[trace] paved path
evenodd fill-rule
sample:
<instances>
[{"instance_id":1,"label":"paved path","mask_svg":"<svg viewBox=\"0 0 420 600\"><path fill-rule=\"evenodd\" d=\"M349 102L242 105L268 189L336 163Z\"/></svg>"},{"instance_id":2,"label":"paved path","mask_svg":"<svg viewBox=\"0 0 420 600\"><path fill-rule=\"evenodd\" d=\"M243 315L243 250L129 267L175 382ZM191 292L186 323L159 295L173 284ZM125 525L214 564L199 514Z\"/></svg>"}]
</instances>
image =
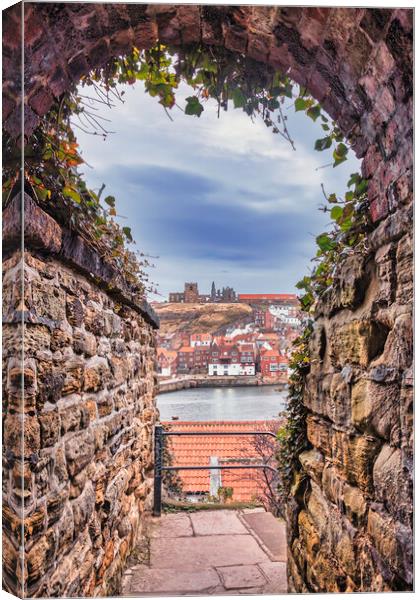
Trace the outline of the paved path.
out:
<instances>
[{"instance_id":1,"label":"paved path","mask_svg":"<svg viewBox=\"0 0 420 600\"><path fill-rule=\"evenodd\" d=\"M150 548L147 563L132 565L124 574L122 584L122 596L180 595L277 594L286 593L286 541L285 524L262 509L245 509L241 510L210 510L187 513L183 512L162 515L161 519L153 518L150 533Z\"/></svg>"}]
</instances>

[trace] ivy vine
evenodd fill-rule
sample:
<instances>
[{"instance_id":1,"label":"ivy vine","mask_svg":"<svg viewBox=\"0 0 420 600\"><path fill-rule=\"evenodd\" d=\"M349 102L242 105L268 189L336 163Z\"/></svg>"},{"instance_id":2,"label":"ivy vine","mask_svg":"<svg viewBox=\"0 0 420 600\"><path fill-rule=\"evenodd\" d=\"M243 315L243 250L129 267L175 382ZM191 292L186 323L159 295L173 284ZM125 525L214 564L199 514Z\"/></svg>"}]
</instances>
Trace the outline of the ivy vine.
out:
<instances>
[{"instance_id":1,"label":"ivy vine","mask_svg":"<svg viewBox=\"0 0 420 600\"><path fill-rule=\"evenodd\" d=\"M183 49L173 49L157 44L153 49L141 52L136 48L127 56L114 58L104 67L93 71L83 78L80 86L64 94L43 118L25 146L23 175L25 187L44 209L69 228L76 231L121 271L132 286L142 293L155 290L146 271L150 264L144 253L132 251L132 229L118 225L115 197L104 194L104 185L98 190L89 189L80 170L84 162L80 154L75 132L78 128L91 134L105 137L109 134L106 121L97 115L97 103L104 103L111 107L123 99L122 85L142 81L146 92L160 103L170 119L175 109L199 119L209 98L216 99L218 116L231 107L243 110L252 120L261 119L272 132L281 136L295 149L284 109L293 105L296 112L303 111L313 122L319 122L324 135L315 141L314 148L317 152L330 151L332 156L331 166L335 168L347 160L349 146L337 126L303 87L297 88L289 78L240 54L230 52L224 48L193 45ZM312 272L296 284L301 291L301 309L308 314L308 321L301 336L295 341L290 366L292 373L290 377L288 406L284 415L285 423L278 433L279 446L280 496L286 502L295 475L300 470L299 455L306 447L306 412L303 401L306 376L310 369L309 339L312 332L311 318L317 302L332 285L338 266L351 253L366 254L366 233L371 229L367 199L367 183L358 172L350 176L344 197L323 191L325 205L321 208L331 216L331 230L316 236L317 249ZM3 207L21 188L20 149L5 131L3 137ZM177 91L181 82L188 84L193 91L182 107L177 101ZM177 487L179 482L171 480L169 484Z\"/></svg>"},{"instance_id":2,"label":"ivy vine","mask_svg":"<svg viewBox=\"0 0 420 600\"><path fill-rule=\"evenodd\" d=\"M105 185L99 190L89 189L80 170L84 162L80 154L74 130L79 128L95 135L108 136L107 124L96 112L95 103L102 102L110 106L123 99L124 91L120 91L121 85L143 81L147 93L158 100L170 118L173 110L180 109L187 115L199 118L209 97L217 100L217 115L231 107L242 110L252 119L261 119L274 133L282 136L295 148L287 126L287 117L284 112L285 102L292 102L296 111L303 111L314 121L320 120L325 136L314 143L317 151L332 149L333 167L346 160L348 149L338 128L322 111L321 107L302 86L297 93L292 81L274 70L242 55L221 48L192 45L184 49L173 49L157 44L153 49L141 52L136 48L128 55L110 60L104 68L97 69L82 78L79 88L74 87L57 101L31 136L25 148L24 171L25 187L45 210L82 236L125 275L128 282L142 292L155 291L148 277L149 257L132 250L133 239L130 227L122 227L118 224L115 197L103 195ZM305 290L304 305L309 306L322 287L328 284L335 257L346 244L357 245L357 239L334 234L329 243L330 234L323 234L317 239L321 253L316 275L303 279L299 286ZM20 188L20 150L8 135L4 134L3 206ZM355 190L355 201L345 199L345 207L339 199L332 216L341 229L353 230L361 213L361 194ZM188 83L193 92L181 107L177 102L176 95L180 82ZM360 191L360 180L356 186Z\"/></svg>"}]
</instances>

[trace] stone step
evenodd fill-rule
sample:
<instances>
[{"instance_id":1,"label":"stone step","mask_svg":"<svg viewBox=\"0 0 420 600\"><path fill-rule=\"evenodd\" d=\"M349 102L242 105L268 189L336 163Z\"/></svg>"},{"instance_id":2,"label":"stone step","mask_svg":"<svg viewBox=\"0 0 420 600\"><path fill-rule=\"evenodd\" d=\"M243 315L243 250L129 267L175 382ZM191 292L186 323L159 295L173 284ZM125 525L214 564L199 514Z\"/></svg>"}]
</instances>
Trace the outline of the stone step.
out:
<instances>
[{"instance_id":1,"label":"stone step","mask_svg":"<svg viewBox=\"0 0 420 600\"><path fill-rule=\"evenodd\" d=\"M276 518L269 512L254 512L246 514L242 514L241 519L249 526L266 548L274 561L287 561L287 555L286 527L284 521Z\"/></svg>"}]
</instances>

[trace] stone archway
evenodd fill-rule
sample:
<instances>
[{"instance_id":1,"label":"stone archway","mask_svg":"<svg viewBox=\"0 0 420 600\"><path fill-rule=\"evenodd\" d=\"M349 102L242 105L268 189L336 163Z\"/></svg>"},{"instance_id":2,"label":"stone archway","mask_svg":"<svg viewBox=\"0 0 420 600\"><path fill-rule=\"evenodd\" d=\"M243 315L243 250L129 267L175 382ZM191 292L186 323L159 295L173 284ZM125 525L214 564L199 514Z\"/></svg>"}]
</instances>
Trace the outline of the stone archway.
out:
<instances>
[{"instance_id":1,"label":"stone archway","mask_svg":"<svg viewBox=\"0 0 420 600\"><path fill-rule=\"evenodd\" d=\"M174 46L197 42L220 45L285 71L307 88L342 129L362 163L363 176L369 180L368 194L372 219L376 226L369 239L370 257L364 266L348 260L329 295L319 306L311 353L318 358L308 378L305 404L308 409L307 436L312 448L302 456L305 484L297 487L289 508L289 582L291 591L325 591L410 589L412 585L412 299L412 10L395 9L305 8L153 5L71 4L34 4L25 4L25 133L28 137L51 103L92 68L102 65L114 55L126 52L135 44L139 49L151 47L157 39ZM20 136L20 5L4 14L4 127L14 138Z\"/></svg>"}]
</instances>

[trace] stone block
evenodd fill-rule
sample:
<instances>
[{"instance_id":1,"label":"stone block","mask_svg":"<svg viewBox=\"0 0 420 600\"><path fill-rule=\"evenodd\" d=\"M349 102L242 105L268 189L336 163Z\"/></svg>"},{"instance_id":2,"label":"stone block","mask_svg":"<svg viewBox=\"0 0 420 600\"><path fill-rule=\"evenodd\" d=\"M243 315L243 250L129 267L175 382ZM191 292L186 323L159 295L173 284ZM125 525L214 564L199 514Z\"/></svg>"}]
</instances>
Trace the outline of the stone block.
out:
<instances>
[{"instance_id":1,"label":"stone block","mask_svg":"<svg viewBox=\"0 0 420 600\"><path fill-rule=\"evenodd\" d=\"M63 488L54 490L51 494L48 495L47 500L46 506L48 515L48 527L57 522L60 518L63 512L66 503L68 498L68 491L67 486Z\"/></svg>"},{"instance_id":2,"label":"stone block","mask_svg":"<svg viewBox=\"0 0 420 600\"><path fill-rule=\"evenodd\" d=\"M80 429L81 419L81 394L73 394L62 399L58 403L58 407L60 416L61 430L61 434L63 435L70 431L76 431Z\"/></svg>"},{"instance_id":3,"label":"stone block","mask_svg":"<svg viewBox=\"0 0 420 600\"><path fill-rule=\"evenodd\" d=\"M57 524L58 540L57 553L61 555L64 554L71 549L74 539L74 519L71 505L68 501L64 507L60 518Z\"/></svg>"},{"instance_id":4,"label":"stone block","mask_svg":"<svg viewBox=\"0 0 420 600\"><path fill-rule=\"evenodd\" d=\"M64 383L62 387L61 392L63 396L73 394L81 391L84 379L85 361L80 357L75 356L70 358L66 361L64 366L65 374L65 378Z\"/></svg>"},{"instance_id":5,"label":"stone block","mask_svg":"<svg viewBox=\"0 0 420 600\"><path fill-rule=\"evenodd\" d=\"M22 520L22 515L15 512L11 507L4 503L2 513L4 531L9 534L11 538L16 539L19 544L24 544L28 550L33 544L45 532L47 521L47 517L45 505L41 505Z\"/></svg>"},{"instance_id":6,"label":"stone block","mask_svg":"<svg viewBox=\"0 0 420 600\"><path fill-rule=\"evenodd\" d=\"M413 360L413 321L411 313L405 313L396 318L394 326L390 332L386 341L383 354L387 364L391 365L395 368L402 370L409 368Z\"/></svg>"},{"instance_id":7,"label":"stone block","mask_svg":"<svg viewBox=\"0 0 420 600\"><path fill-rule=\"evenodd\" d=\"M412 459L414 446L414 434L413 411L413 399L414 393L412 387L406 387L401 389L400 406L401 443L401 446L409 458Z\"/></svg>"},{"instance_id":8,"label":"stone block","mask_svg":"<svg viewBox=\"0 0 420 600\"><path fill-rule=\"evenodd\" d=\"M66 441L65 446L65 453L68 471L70 476L73 477L83 469L92 459L95 452L94 437L91 430L87 430L75 435Z\"/></svg>"},{"instance_id":9,"label":"stone block","mask_svg":"<svg viewBox=\"0 0 420 600\"><path fill-rule=\"evenodd\" d=\"M328 417L328 412L331 388L331 380L334 374L319 372L311 366L311 371L306 377L306 381L304 397L304 405L312 412L322 417Z\"/></svg>"},{"instance_id":10,"label":"stone block","mask_svg":"<svg viewBox=\"0 0 420 600\"><path fill-rule=\"evenodd\" d=\"M395 244L391 243L384 246L378 250L375 256L375 262L377 266L378 289L375 295L375 301L382 305L388 306L393 302L395 295L396 282L395 263Z\"/></svg>"},{"instance_id":11,"label":"stone block","mask_svg":"<svg viewBox=\"0 0 420 600\"><path fill-rule=\"evenodd\" d=\"M36 416L25 415L17 413L12 414L8 414L4 421L4 435L3 442L6 453L11 453L15 458L22 457L28 459L33 455L37 455L41 447L40 425Z\"/></svg>"},{"instance_id":12,"label":"stone block","mask_svg":"<svg viewBox=\"0 0 420 600\"><path fill-rule=\"evenodd\" d=\"M84 318L84 310L82 302L79 298L67 295L66 308L66 314L68 322L74 327L79 327L82 325Z\"/></svg>"},{"instance_id":13,"label":"stone block","mask_svg":"<svg viewBox=\"0 0 420 600\"><path fill-rule=\"evenodd\" d=\"M95 492L91 481L88 481L85 486L83 492L76 499L71 501L71 505L73 513L75 531L78 532L82 531L89 521L93 513L95 505Z\"/></svg>"},{"instance_id":14,"label":"stone block","mask_svg":"<svg viewBox=\"0 0 420 600\"><path fill-rule=\"evenodd\" d=\"M218 568L218 572L221 576L225 590L238 590L257 587L266 584L266 579L256 565L240 565L236 566L227 566Z\"/></svg>"},{"instance_id":15,"label":"stone block","mask_svg":"<svg viewBox=\"0 0 420 600\"><path fill-rule=\"evenodd\" d=\"M27 573L28 591L37 582L41 579L41 578L52 566L55 558L57 542L56 533L53 529L49 529L46 533L37 543L33 545L31 549L27 554L27 558L26 562L27 568Z\"/></svg>"},{"instance_id":16,"label":"stone block","mask_svg":"<svg viewBox=\"0 0 420 600\"><path fill-rule=\"evenodd\" d=\"M397 261L397 280L396 301L401 304L409 304L413 301L414 287L414 279L413 248L413 240L411 235L407 235L399 241L397 249L396 259Z\"/></svg>"},{"instance_id":17,"label":"stone block","mask_svg":"<svg viewBox=\"0 0 420 600\"><path fill-rule=\"evenodd\" d=\"M411 464L405 465L404 456L402 450L398 448L393 448L388 445L384 445L381 450L374 464L373 471L373 479L374 483L375 497L378 501L383 503L388 512L396 519L409 526L412 522L413 501L412 494L412 472L410 473Z\"/></svg>"},{"instance_id":18,"label":"stone block","mask_svg":"<svg viewBox=\"0 0 420 600\"><path fill-rule=\"evenodd\" d=\"M109 356L109 362L111 367L112 375L112 380L113 386L118 386L124 383L128 379L129 375L129 363L127 358L122 358L115 356Z\"/></svg>"},{"instance_id":19,"label":"stone block","mask_svg":"<svg viewBox=\"0 0 420 600\"><path fill-rule=\"evenodd\" d=\"M371 493L373 489L373 465L380 448L380 442L372 436L366 435L361 436L357 435L352 435L342 432L334 431L332 438L332 460L338 471L342 473L349 483L358 487L364 492Z\"/></svg>"},{"instance_id":20,"label":"stone block","mask_svg":"<svg viewBox=\"0 0 420 600\"><path fill-rule=\"evenodd\" d=\"M381 384L365 379L361 379L352 386L351 397L351 420L355 427L361 430L378 436L384 439L396 441L399 439L399 399L400 391L398 383Z\"/></svg>"},{"instance_id":21,"label":"stone block","mask_svg":"<svg viewBox=\"0 0 420 600\"><path fill-rule=\"evenodd\" d=\"M346 577L343 571L337 566L337 561L333 559L331 555L328 554L324 551L320 551L313 563L307 566L306 576L305 578L310 591L315 592L343 592L346 588Z\"/></svg>"},{"instance_id":22,"label":"stone block","mask_svg":"<svg viewBox=\"0 0 420 600\"><path fill-rule=\"evenodd\" d=\"M58 442L60 434L60 417L57 409L51 409L40 414L38 418L41 430L41 446L44 448L54 446Z\"/></svg>"},{"instance_id":23,"label":"stone block","mask_svg":"<svg viewBox=\"0 0 420 600\"><path fill-rule=\"evenodd\" d=\"M310 557L314 558L318 552L320 547L320 537L318 533L317 529L309 513L304 510L299 512L298 519L299 533L303 542L303 546Z\"/></svg>"},{"instance_id":24,"label":"stone block","mask_svg":"<svg viewBox=\"0 0 420 600\"><path fill-rule=\"evenodd\" d=\"M7 375L6 388L8 399L8 410L13 410L17 412L34 413L36 409L36 395L38 390L36 360L28 358L23 362L17 358L10 358L7 363Z\"/></svg>"},{"instance_id":25,"label":"stone block","mask_svg":"<svg viewBox=\"0 0 420 600\"><path fill-rule=\"evenodd\" d=\"M411 529L394 520L390 515L383 511L370 509L368 515L367 533L371 536L373 543L381 558L393 573L399 577L408 584L411 585L413 581L413 541Z\"/></svg>"},{"instance_id":26,"label":"stone block","mask_svg":"<svg viewBox=\"0 0 420 600\"><path fill-rule=\"evenodd\" d=\"M322 475L322 489L327 499L341 509L343 498L343 490L344 480L335 467L330 462L326 462Z\"/></svg>"},{"instance_id":27,"label":"stone block","mask_svg":"<svg viewBox=\"0 0 420 600\"><path fill-rule=\"evenodd\" d=\"M73 349L76 354L83 354L89 357L95 356L97 348L97 344L96 339L94 335L81 329L77 328L73 331Z\"/></svg>"},{"instance_id":28,"label":"stone block","mask_svg":"<svg viewBox=\"0 0 420 600\"><path fill-rule=\"evenodd\" d=\"M65 311L66 303L65 292L57 286L49 283L43 282L41 283L34 281L31 286L32 298L31 310L39 317L44 317L56 322L63 321L66 317Z\"/></svg>"},{"instance_id":29,"label":"stone block","mask_svg":"<svg viewBox=\"0 0 420 600\"><path fill-rule=\"evenodd\" d=\"M307 437L310 443L316 448L320 450L325 456L331 456L331 433L332 435L330 424L326 421L320 418L311 415L307 417Z\"/></svg>"},{"instance_id":30,"label":"stone block","mask_svg":"<svg viewBox=\"0 0 420 600\"><path fill-rule=\"evenodd\" d=\"M105 387L110 379L110 372L107 360L102 357L95 356L91 358L85 363L85 367L83 385L83 389L88 392L97 391Z\"/></svg>"},{"instance_id":31,"label":"stone block","mask_svg":"<svg viewBox=\"0 0 420 600\"><path fill-rule=\"evenodd\" d=\"M340 309L347 308L355 308L360 305L363 301L370 278L364 262L360 257L356 256L350 256L338 266L328 304L328 310L331 315Z\"/></svg>"},{"instance_id":32,"label":"stone block","mask_svg":"<svg viewBox=\"0 0 420 600\"><path fill-rule=\"evenodd\" d=\"M331 331L329 335L329 347L330 357L333 364L339 367L343 367L346 363L350 363L366 367L374 357L382 353L388 334L388 330L377 322L369 320L355 320L349 323L337 324Z\"/></svg>"},{"instance_id":33,"label":"stone block","mask_svg":"<svg viewBox=\"0 0 420 600\"><path fill-rule=\"evenodd\" d=\"M320 483L321 481L325 461L322 453L315 449L313 449L301 453L299 456L299 460L305 472L313 479Z\"/></svg>"},{"instance_id":34,"label":"stone block","mask_svg":"<svg viewBox=\"0 0 420 600\"><path fill-rule=\"evenodd\" d=\"M332 422L340 426L348 426L350 419L349 415L350 411L350 386L344 377L342 373L334 373L331 378L330 383L330 393L328 397L327 408L327 415Z\"/></svg>"},{"instance_id":35,"label":"stone block","mask_svg":"<svg viewBox=\"0 0 420 600\"><path fill-rule=\"evenodd\" d=\"M99 418L101 418L110 414L111 414L114 408L114 398L113 393L107 390L104 390L96 394L94 401L97 407L97 411Z\"/></svg>"},{"instance_id":36,"label":"stone block","mask_svg":"<svg viewBox=\"0 0 420 600\"><path fill-rule=\"evenodd\" d=\"M42 350L48 351L50 348L50 342L51 338L49 329L45 325L30 324L26 324L25 329L24 335L25 347L26 356L29 357Z\"/></svg>"},{"instance_id":37,"label":"stone block","mask_svg":"<svg viewBox=\"0 0 420 600\"><path fill-rule=\"evenodd\" d=\"M59 327L52 330L51 337L51 343L50 347L52 352L63 349L70 345L72 341L72 333L71 329L67 323L65 325L64 323Z\"/></svg>"},{"instance_id":38,"label":"stone block","mask_svg":"<svg viewBox=\"0 0 420 600\"><path fill-rule=\"evenodd\" d=\"M210 517L203 513L191 514L190 518L191 518L193 528L196 535L215 535L224 533L229 534L246 534L248 531L238 518L235 512L226 510L214 512Z\"/></svg>"},{"instance_id":39,"label":"stone block","mask_svg":"<svg viewBox=\"0 0 420 600\"><path fill-rule=\"evenodd\" d=\"M96 336L109 335L109 330L105 330L105 315L103 311L101 306L97 303L91 300L89 300L84 307L84 321L86 330L92 333Z\"/></svg>"},{"instance_id":40,"label":"stone block","mask_svg":"<svg viewBox=\"0 0 420 600\"><path fill-rule=\"evenodd\" d=\"M367 508L366 500L360 490L356 487L345 484L343 487L342 496L346 514L355 527L360 527L364 524Z\"/></svg>"},{"instance_id":41,"label":"stone block","mask_svg":"<svg viewBox=\"0 0 420 600\"><path fill-rule=\"evenodd\" d=\"M5 531L2 536L2 546L3 568L3 575L4 579L3 582L5 587L9 587L10 590L16 589L16 579L21 580L22 576L20 555L19 551Z\"/></svg>"}]
</instances>

